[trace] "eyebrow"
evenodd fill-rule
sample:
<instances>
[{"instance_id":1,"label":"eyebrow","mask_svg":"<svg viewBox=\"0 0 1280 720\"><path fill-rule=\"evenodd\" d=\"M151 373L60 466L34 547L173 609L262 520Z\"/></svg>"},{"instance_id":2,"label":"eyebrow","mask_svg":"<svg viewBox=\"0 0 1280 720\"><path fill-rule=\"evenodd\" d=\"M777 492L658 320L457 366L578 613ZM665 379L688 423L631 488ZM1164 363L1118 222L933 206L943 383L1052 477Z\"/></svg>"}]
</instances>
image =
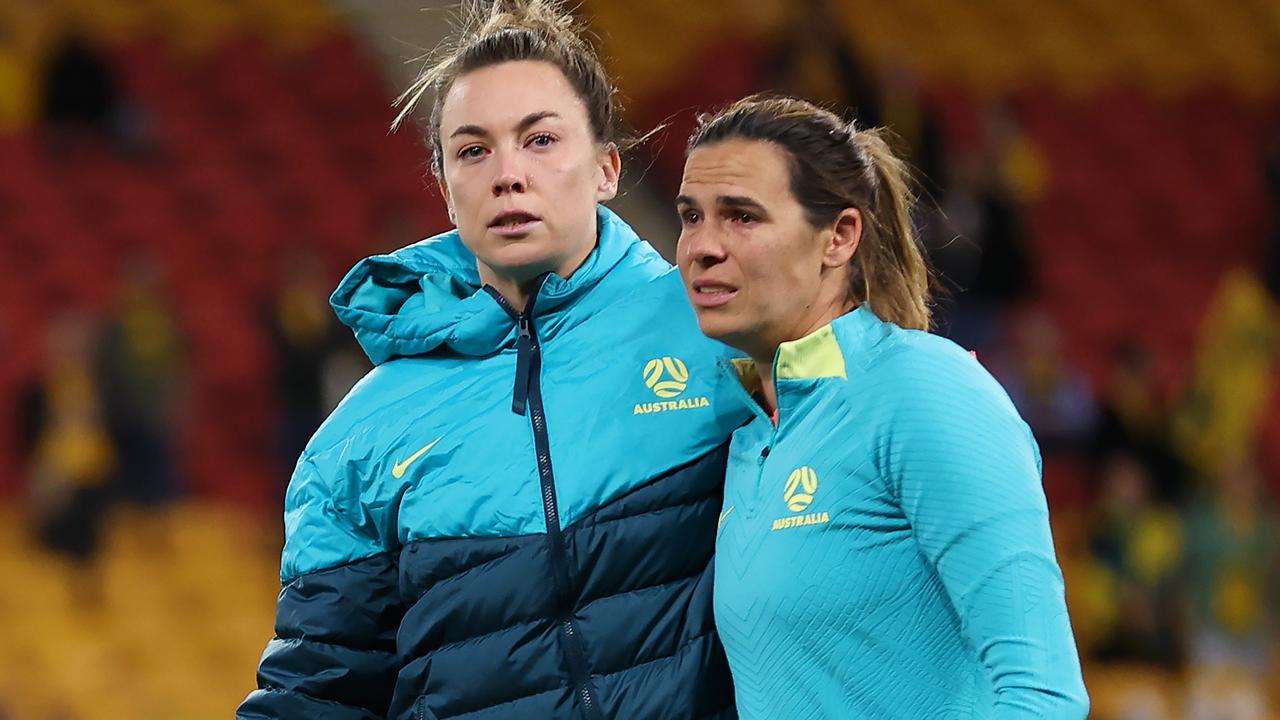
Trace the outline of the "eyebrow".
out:
<instances>
[{"instance_id":1,"label":"eyebrow","mask_svg":"<svg viewBox=\"0 0 1280 720\"><path fill-rule=\"evenodd\" d=\"M550 111L540 111L528 115L519 121L515 127L517 134L522 133L543 120L550 118L560 118L560 114ZM462 135L470 135L480 137L490 137L490 132L477 125L464 125L459 127L450 135L450 139Z\"/></svg>"},{"instance_id":2,"label":"eyebrow","mask_svg":"<svg viewBox=\"0 0 1280 720\"><path fill-rule=\"evenodd\" d=\"M760 213L764 213L765 209L763 205L752 198L745 196L719 196L717 199L718 204L728 207L754 210Z\"/></svg>"},{"instance_id":3,"label":"eyebrow","mask_svg":"<svg viewBox=\"0 0 1280 720\"><path fill-rule=\"evenodd\" d=\"M760 203L752 198L745 196L731 196L724 195L716 197L716 201L718 205L729 208L749 209L762 214L766 213L765 207ZM678 195L675 200L675 204L685 206L698 207L699 205L695 199L686 195Z\"/></svg>"}]
</instances>

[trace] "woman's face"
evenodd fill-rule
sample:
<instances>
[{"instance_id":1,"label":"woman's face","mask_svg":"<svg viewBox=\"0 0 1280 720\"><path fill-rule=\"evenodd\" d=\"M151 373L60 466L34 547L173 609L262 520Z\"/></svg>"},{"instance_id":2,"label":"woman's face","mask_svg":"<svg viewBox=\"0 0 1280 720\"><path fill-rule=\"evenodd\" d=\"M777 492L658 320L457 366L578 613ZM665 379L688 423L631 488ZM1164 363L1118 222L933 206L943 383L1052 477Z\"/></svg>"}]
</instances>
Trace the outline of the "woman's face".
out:
<instances>
[{"instance_id":1,"label":"woman's face","mask_svg":"<svg viewBox=\"0 0 1280 720\"><path fill-rule=\"evenodd\" d=\"M559 69L546 62L518 61L480 68L456 79L443 101L440 130L443 174L442 189L464 244L479 258L482 280L522 283L550 270L564 276L571 274L593 249L596 241L596 204L616 195L619 171L619 155L614 147L602 148L595 140L584 104Z\"/></svg>"},{"instance_id":2,"label":"woman's face","mask_svg":"<svg viewBox=\"0 0 1280 720\"><path fill-rule=\"evenodd\" d=\"M688 157L676 206L683 225L677 248L678 264L703 333L754 356L770 358L779 343L801 338L848 310L848 267L861 229L857 210L846 210L830 227L813 228L790 188L791 170L784 150L770 142L735 139L696 148Z\"/></svg>"}]
</instances>

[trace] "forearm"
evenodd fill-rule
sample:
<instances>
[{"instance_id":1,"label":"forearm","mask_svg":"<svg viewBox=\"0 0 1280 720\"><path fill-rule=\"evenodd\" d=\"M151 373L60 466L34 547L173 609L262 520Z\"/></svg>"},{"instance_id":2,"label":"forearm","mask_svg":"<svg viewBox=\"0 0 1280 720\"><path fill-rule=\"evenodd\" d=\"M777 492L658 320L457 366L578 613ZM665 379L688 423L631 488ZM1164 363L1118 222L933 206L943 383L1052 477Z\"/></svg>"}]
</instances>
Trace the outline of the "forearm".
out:
<instances>
[{"instance_id":1,"label":"forearm","mask_svg":"<svg viewBox=\"0 0 1280 720\"><path fill-rule=\"evenodd\" d=\"M957 604L966 636L970 639L994 690L996 718L1042 718L1067 719L1088 717L1089 702L1082 678L1077 650L1066 607L1062 576L1051 549L1022 548L1004 555L995 547L988 549L993 562Z\"/></svg>"}]
</instances>

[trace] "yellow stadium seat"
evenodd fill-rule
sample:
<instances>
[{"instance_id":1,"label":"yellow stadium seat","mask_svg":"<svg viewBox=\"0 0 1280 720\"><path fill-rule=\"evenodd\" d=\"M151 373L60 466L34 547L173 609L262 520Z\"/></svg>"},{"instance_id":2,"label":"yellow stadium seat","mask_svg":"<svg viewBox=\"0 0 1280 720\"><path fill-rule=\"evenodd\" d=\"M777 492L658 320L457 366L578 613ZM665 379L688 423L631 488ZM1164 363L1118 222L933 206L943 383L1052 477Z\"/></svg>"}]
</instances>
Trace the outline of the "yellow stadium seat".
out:
<instances>
[{"instance_id":1,"label":"yellow stadium seat","mask_svg":"<svg viewBox=\"0 0 1280 720\"><path fill-rule=\"evenodd\" d=\"M118 720L141 717L170 717L196 720L227 717L252 686L253 670L272 631L278 559L263 553L270 530L259 516L223 506L196 504L176 507L171 517L139 530L140 515L120 512L109 521L101 564L105 601L100 609L76 608L67 585L69 567L29 543L24 512L14 505L0 506L0 573L20 581L0 584L0 613L25 619L6 629L0 648L0 707L19 718L42 717L65 709L81 720ZM146 543L173 530L166 549L149 548Z\"/></svg>"}]
</instances>

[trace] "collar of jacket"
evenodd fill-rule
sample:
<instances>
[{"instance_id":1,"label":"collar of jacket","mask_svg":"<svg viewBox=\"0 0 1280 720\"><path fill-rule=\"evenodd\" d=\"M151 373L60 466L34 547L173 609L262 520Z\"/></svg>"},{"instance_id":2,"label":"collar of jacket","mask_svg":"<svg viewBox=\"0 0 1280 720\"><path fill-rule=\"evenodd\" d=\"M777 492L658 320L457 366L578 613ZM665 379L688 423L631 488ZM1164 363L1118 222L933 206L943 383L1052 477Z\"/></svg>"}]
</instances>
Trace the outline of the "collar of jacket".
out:
<instances>
[{"instance_id":1,"label":"collar of jacket","mask_svg":"<svg viewBox=\"0 0 1280 720\"><path fill-rule=\"evenodd\" d=\"M350 328L374 365L394 358L424 354L443 346L466 356L484 356L514 344L517 331L514 320L483 290L474 255L464 246L456 229L387 254L370 257L357 264L343 279L329 300L338 318ZM656 255L621 218L603 206L598 206L598 244L582 266L567 279L551 274L543 284L537 298L533 320L539 336L545 339L573 324L575 316L590 314L579 310L580 300L594 287L630 252L646 252Z\"/></svg>"},{"instance_id":2,"label":"collar of jacket","mask_svg":"<svg viewBox=\"0 0 1280 720\"><path fill-rule=\"evenodd\" d=\"M871 348L888 334L888 325L879 319L869 307L862 305L805 336L795 340L781 343L775 352L773 372L779 408L787 402L783 395L808 392L815 386L809 381L827 378L847 379L849 375L848 362L864 362ZM749 358L735 358L728 361L728 369L752 396L760 391L760 381L754 361Z\"/></svg>"}]
</instances>

